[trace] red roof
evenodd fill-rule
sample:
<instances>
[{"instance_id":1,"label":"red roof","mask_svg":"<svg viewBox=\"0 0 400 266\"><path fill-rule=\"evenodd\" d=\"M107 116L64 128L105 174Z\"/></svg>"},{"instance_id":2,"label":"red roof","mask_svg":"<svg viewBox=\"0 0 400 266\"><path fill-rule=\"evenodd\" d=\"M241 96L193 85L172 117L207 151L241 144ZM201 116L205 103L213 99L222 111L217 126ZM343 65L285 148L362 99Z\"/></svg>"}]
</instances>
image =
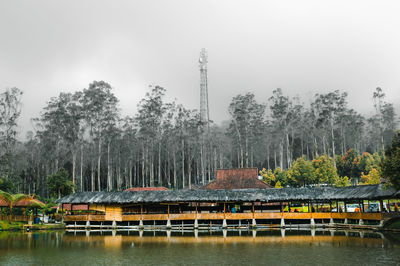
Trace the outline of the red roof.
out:
<instances>
[{"instance_id":1,"label":"red roof","mask_svg":"<svg viewBox=\"0 0 400 266\"><path fill-rule=\"evenodd\" d=\"M263 189L267 188L271 188L269 185L258 179L258 168L241 168L239 169L218 169L215 181L211 182L203 187L205 189L236 189L255 188L259 188Z\"/></svg>"},{"instance_id":2,"label":"red roof","mask_svg":"<svg viewBox=\"0 0 400 266\"><path fill-rule=\"evenodd\" d=\"M134 188L130 188L123 190L126 191L165 191L169 189L165 187L132 187Z\"/></svg>"},{"instance_id":3,"label":"red roof","mask_svg":"<svg viewBox=\"0 0 400 266\"><path fill-rule=\"evenodd\" d=\"M17 202L12 205L15 207L25 207L37 204L40 205L45 205L44 203L34 198L34 196L32 196L32 199L24 199ZM7 207L9 206L7 202L3 199L0 199L0 207Z\"/></svg>"}]
</instances>

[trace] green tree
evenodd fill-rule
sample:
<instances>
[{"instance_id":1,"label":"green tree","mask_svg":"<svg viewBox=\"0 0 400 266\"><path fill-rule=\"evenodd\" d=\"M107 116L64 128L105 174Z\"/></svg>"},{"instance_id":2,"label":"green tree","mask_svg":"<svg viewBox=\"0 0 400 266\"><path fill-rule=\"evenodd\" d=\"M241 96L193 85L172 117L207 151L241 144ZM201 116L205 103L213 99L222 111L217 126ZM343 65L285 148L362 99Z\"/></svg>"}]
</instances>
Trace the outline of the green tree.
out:
<instances>
[{"instance_id":1,"label":"green tree","mask_svg":"<svg viewBox=\"0 0 400 266\"><path fill-rule=\"evenodd\" d=\"M49 176L47 180L48 189L51 197L59 197L67 195L73 192L74 184L70 181L69 180L69 175L68 173L65 169L61 168L56 173Z\"/></svg>"},{"instance_id":2,"label":"green tree","mask_svg":"<svg viewBox=\"0 0 400 266\"><path fill-rule=\"evenodd\" d=\"M264 167L259 173L262 177L263 182L264 182L269 185L271 185L271 186L275 184L275 176L271 169L266 170Z\"/></svg>"},{"instance_id":3,"label":"green tree","mask_svg":"<svg viewBox=\"0 0 400 266\"><path fill-rule=\"evenodd\" d=\"M335 181L335 186L337 187L341 187L350 186L351 184L350 179L346 176L342 177L338 177Z\"/></svg>"},{"instance_id":4,"label":"green tree","mask_svg":"<svg viewBox=\"0 0 400 266\"><path fill-rule=\"evenodd\" d=\"M312 165L314 169L314 178L316 183L319 183L334 184L338 177L335 166L334 165L333 159L329 157L326 155L321 155L312 161Z\"/></svg>"},{"instance_id":5,"label":"green tree","mask_svg":"<svg viewBox=\"0 0 400 266\"><path fill-rule=\"evenodd\" d=\"M385 156L381 166L381 169L382 177L388 179L393 186L397 189L400 189L400 133L398 130L393 138L391 144L385 151Z\"/></svg>"},{"instance_id":6,"label":"green tree","mask_svg":"<svg viewBox=\"0 0 400 266\"><path fill-rule=\"evenodd\" d=\"M361 182L358 184L362 185L375 184L380 184L381 182L381 176L378 170L377 169L373 169L367 174L361 173Z\"/></svg>"},{"instance_id":7,"label":"green tree","mask_svg":"<svg viewBox=\"0 0 400 266\"><path fill-rule=\"evenodd\" d=\"M304 186L308 184L313 184L315 179L314 175L314 171L315 171L311 162L305 159L305 157L304 156L299 158L295 161L293 165L287 172L289 179L295 186Z\"/></svg>"},{"instance_id":8,"label":"green tree","mask_svg":"<svg viewBox=\"0 0 400 266\"><path fill-rule=\"evenodd\" d=\"M0 190L2 190L2 191L11 193L12 192L15 190L15 186L14 186L13 182L12 182L9 180L7 180L0 178Z\"/></svg>"}]
</instances>

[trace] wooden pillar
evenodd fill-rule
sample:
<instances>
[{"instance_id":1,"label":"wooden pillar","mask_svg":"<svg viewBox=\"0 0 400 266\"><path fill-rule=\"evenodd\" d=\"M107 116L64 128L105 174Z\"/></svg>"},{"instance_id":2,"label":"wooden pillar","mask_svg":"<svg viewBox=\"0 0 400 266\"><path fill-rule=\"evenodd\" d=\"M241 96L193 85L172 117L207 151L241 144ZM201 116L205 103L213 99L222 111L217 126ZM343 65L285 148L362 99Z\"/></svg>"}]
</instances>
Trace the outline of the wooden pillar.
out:
<instances>
[{"instance_id":1,"label":"wooden pillar","mask_svg":"<svg viewBox=\"0 0 400 266\"><path fill-rule=\"evenodd\" d=\"M329 205L329 212L332 212L332 202L330 200Z\"/></svg>"},{"instance_id":2,"label":"wooden pillar","mask_svg":"<svg viewBox=\"0 0 400 266\"><path fill-rule=\"evenodd\" d=\"M382 212L384 212L383 200L381 200L383 199L379 200L380 204L381 213Z\"/></svg>"},{"instance_id":3,"label":"wooden pillar","mask_svg":"<svg viewBox=\"0 0 400 266\"><path fill-rule=\"evenodd\" d=\"M197 218L198 208L198 203L196 202L195 206L195 210L196 216Z\"/></svg>"},{"instance_id":4,"label":"wooden pillar","mask_svg":"<svg viewBox=\"0 0 400 266\"><path fill-rule=\"evenodd\" d=\"M347 204L345 200L344 203L344 212L347 213Z\"/></svg>"},{"instance_id":5,"label":"wooden pillar","mask_svg":"<svg viewBox=\"0 0 400 266\"><path fill-rule=\"evenodd\" d=\"M224 201L224 220L226 216L226 203Z\"/></svg>"},{"instance_id":6,"label":"wooden pillar","mask_svg":"<svg viewBox=\"0 0 400 266\"><path fill-rule=\"evenodd\" d=\"M168 219L170 216L170 206L171 205L167 204L168 214Z\"/></svg>"},{"instance_id":7,"label":"wooden pillar","mask_svg":"<svg viewBox=\"0 0 400 266\"><path fill-rule=\"evenodd\" d=\"M63 202L61 205L61 223L63 223Z\"/></svg>"},{"instance_id":8,"label":"wooden pillar","mask_svg":"<svg viewBox=\"0 0 400 266\"><path fill-rule=\"evenodd\" d=\"M254 209L254 202L252 202L252 214L254 220L255 207Z\"/></svg>"},{"instance_id":9,"label":"wooden pillar","mask_svg":"<svg viewBox=\"0 0 400 266\"><path fill-rule=\"evenodd\" d=\"M140 205L141 207L140 211L141 215L141 220L143 220L143 204Z\"/></svg>"}]
</instances>

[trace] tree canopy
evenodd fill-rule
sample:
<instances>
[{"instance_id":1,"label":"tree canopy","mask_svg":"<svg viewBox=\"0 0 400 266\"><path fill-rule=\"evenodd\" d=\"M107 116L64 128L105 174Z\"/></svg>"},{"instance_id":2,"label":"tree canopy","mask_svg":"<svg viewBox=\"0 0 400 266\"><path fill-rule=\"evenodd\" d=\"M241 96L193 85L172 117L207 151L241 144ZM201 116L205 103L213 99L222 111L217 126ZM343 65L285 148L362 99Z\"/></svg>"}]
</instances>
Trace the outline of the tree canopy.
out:
<instances>
[{"instance_id":1,"label":"tree canopy","mask_svg":"<svg viewBox=\"0 0 400 266\"><path fill-rule=\"evenodd\" d=\"M391 145L387 147L385 151L385 155L384 159L382 163L382 177L388 179L393 186L398 189L400 189L400 133L398 130L393 138Z\"/></svg>"}]
</instances>

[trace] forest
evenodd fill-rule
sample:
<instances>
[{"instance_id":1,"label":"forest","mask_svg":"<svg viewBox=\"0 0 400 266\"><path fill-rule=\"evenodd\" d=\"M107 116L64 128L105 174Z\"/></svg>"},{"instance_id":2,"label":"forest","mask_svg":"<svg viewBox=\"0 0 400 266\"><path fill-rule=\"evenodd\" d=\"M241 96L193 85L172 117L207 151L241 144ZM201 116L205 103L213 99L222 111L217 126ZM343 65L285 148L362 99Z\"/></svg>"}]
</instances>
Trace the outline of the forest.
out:
<instances>
[{"instance_id":1,"label":"forest","mask_svg":"<svg viewBox=\"0 0 400 266\"><path fill-rule=\"evenodd\" d=\"M314 184L322 184L342 186L360 182L379 182L379 165L386 147L391 141L397 126L397 119L393 103L388 102L382 89L377 87L371 96L371 109L371 116L362 115L348 105L347 92L337 90L323 94L315 94L310 104L305 104L300 97L289 97L280 89L274 89L269 99L258 99L251 91L233 97L228 107L229 119L219 124L212 121L201 121L198 110L192 110L179 103L165 101L166 88L152 85L137 106L137 113L130 116L122 117L118 100L111 85L103 81L93 81L88 87L73 93L62 93L48 100L39 117L32 118L33 130L28 132L25 138L18 136L18 120L21 114L21 91L18 87L0 90L0 190L39 195L43 197L60 194L60 186L65 193L73 191L115 191L130 187L163 186L174 189L188 189L197 188L213 180L216 169L257 167L264 180L272 186L302 186Z\"/></svg>"}]
</instances>

